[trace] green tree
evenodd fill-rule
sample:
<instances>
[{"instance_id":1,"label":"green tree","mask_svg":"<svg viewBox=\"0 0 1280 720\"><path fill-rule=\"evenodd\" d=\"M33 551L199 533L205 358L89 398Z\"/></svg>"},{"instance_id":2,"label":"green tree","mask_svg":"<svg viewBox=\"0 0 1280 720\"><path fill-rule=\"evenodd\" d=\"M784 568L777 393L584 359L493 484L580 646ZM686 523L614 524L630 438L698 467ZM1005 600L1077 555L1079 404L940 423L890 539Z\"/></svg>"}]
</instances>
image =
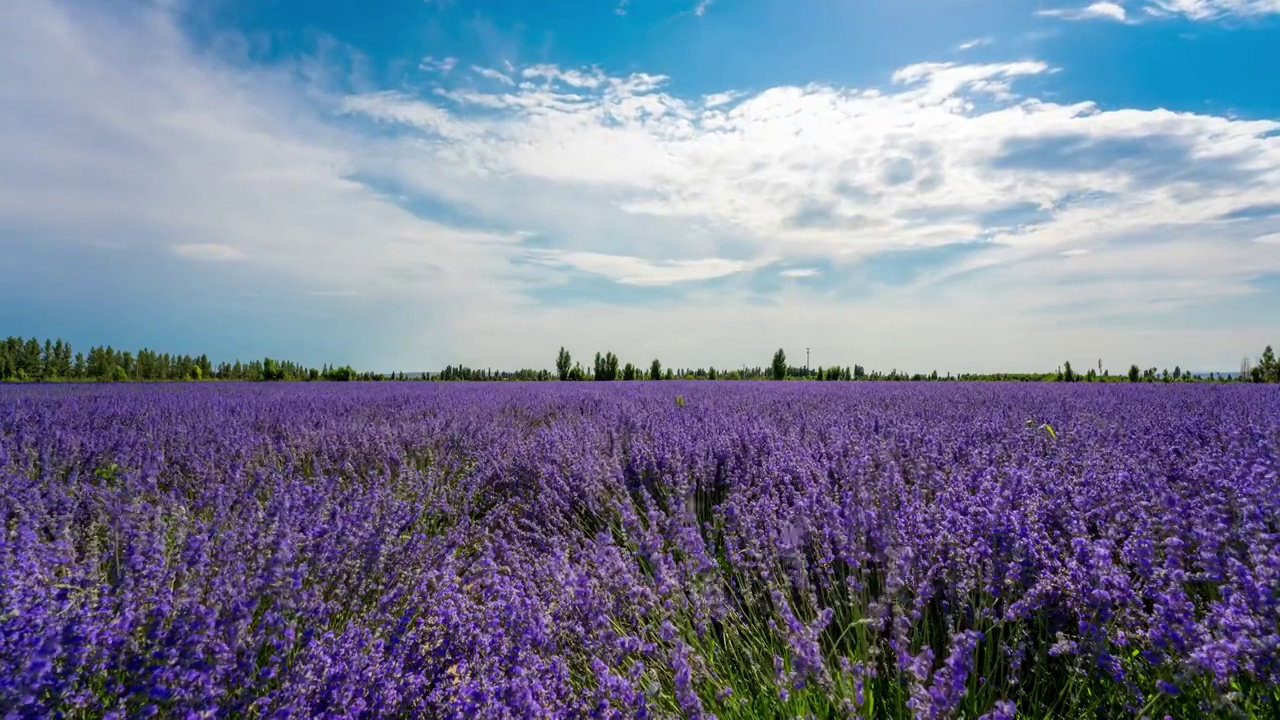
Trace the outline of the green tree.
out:
<instances>
[{"instance_id":1,"label":"green tree","mask_svg":"<svg viewBox=\"0 0 1280 720\"><path fill-rule=\"evenodd\" d=\"M564 381L569 380L569 376L573 365L570 353L562 346L559 351L556 361L556 366L559 380Z\"/></svg>"},{"instance_id":2,"label":"green tree","mask_svg":"<svg viewBox=\"0 0 1280 720\"><path fill-rule=\"evenodd\" d=\"M784 380L787 375L787 362L784 350L780 348L774 355L771 364L772 376L774 380Z\"/></svg>"},{"instance_id":3,"label":"green tree","mask_svg":"<svg viewBox=\"0 0 1280 720\"><path fill-rule=\"evenodd\" d=\"M1134 383L1139 382L1141 372L1136 364L1132 364L1128 372L1128 377L1129 381Z\"/></svg>"},{"instance_id":4,"label":"green tree","mask_svg":"<svg viewBox=\"0 0 1280 720\"><path fill-rule=\"evenodd\" d=\"M594 379L598 381L614 381L618 379L619 370L618 359L614 353L608 352L602 356L598 351L594 357L593 369Z\"/></svg>"},{"instance_id":5,"label":"green tree","mask_svg":"<svg viewBox=\"0 0 1280 720\"><path fill-rule=\"evenodd\" d=\"M1280 383L1280 361L1278 361L1271 345L1267 345L1262 355L1259 360L1258 369L1262 382L1271 383Z\"/></svg>"},{"instance_id":6,"label":"green tree","mask_svg":"<svg viewBox=\"0 0 1280 720\"><path fill-rule=\"evenodd\" d=\"M633 381L637 379L637 369L633 363L628 362L623 369L623 381Z\"/></svg>"},{"instance_id":7,"label":"green tree","mask_svg":"<svg viewBox=\"0 0 1280 720\"><path fill-rule=\"evenodd\" d=\"M662 380L662 366L659 360L655 358L651 363L649 370L649 380Z\"/></svg>"},{"instance_id":8,"label":"green tree","mask_svg":"<svg viewBox=\"0 0 1280 720\"><path fill-rule=\"evenodd\" d=\"M265 381L274 381L283 379L283 372L277 361L268 357L263 359L262 368L261 379Z\"/></svg>"}]
</instances>

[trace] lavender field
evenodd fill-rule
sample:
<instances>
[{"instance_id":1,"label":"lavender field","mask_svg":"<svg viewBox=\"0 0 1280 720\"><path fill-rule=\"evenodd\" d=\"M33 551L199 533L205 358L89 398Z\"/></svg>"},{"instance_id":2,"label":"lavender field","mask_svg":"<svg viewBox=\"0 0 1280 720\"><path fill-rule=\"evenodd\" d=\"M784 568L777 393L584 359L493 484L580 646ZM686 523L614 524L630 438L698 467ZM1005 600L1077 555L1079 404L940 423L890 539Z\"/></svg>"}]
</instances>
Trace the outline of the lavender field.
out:
<instances>
[{"instance_id":1,"label":"lavender field","mask_svg":"<svg viewBox=\"0 0 1280 720\"><path fill-rule=\"evenodd\" d=\"M0 389L0 717L921 717L1276 717L1280 712L1280 399L1276 387L1058 384L654 383L55 386Z\"/></svg>"}]
</instances>

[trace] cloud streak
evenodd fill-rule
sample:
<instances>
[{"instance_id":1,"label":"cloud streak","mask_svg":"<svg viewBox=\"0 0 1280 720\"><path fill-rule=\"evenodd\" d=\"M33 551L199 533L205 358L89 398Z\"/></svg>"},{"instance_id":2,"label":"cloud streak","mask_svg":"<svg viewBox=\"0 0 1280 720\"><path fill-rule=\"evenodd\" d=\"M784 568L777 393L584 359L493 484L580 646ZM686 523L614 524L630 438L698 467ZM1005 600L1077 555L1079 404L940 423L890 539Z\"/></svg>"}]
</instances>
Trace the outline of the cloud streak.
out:
<instances>
[{"instance_id":1,"label":"cloud streak","mask_svg":"<svg viewBox=\"0 0 1280 720\"><path fill-rule=\"evenodd\" d=\"M1037 11L1036 15L1074 21L1089 20L1108 20L1120 22L1127 22L1127 12L1123 6L1113 2L1101 1L1082 7L1048 9Z\"/></svg>"},{"instance_id":2,"label":"cloud streak","mask_svg":"<svg viewBox=\"0 0 1280 720\"><path fill-rule=\"evenodd\" d=\"M1280 14L1280 0L1157 0L1146 7L1150 13L1156 15L1175 15L1198 21L1209 21L1232 17L1245 18L1258 18L1263 16Z\"/></svg>"},{"instance_id":3,"label":"cloud streak","mask_svg":"<svg viewBox=\"0 0 1280 720\"><path fill-rule=\"evenodd\" d=\"M245 252L237 248L226 245L212 243L177 244L171 248L174 253L182 257L198 260L218 262L236 261L245 259L247 256Z\"/></svg>"},{"instance_id":4,"label":"cloud streak","mask_svg":"<svg viewBox=\"0 0 1280 720\"><path fill-rule=\"evenodd\" d=\"M958 47L959 50L964 51L980 47L988 46L994 44L994 39L990 37L980 37L961 43Z\"/></svg>"}]
</instances>

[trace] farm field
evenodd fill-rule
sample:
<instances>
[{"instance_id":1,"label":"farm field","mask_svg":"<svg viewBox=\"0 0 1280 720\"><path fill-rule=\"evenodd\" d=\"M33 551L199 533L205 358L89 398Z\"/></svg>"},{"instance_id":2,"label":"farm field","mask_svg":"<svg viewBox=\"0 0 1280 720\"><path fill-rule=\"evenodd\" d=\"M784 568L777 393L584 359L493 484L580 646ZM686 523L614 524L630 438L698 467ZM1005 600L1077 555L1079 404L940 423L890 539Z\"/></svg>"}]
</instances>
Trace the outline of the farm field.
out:
<instances>
[{"instance_id":1,"label":"farm field","mask_svg":"<svg viewBox=\"0 0 1280 720\"><path fill-rule=\"evenodd\" d=\"M1280 391L1255 385L649 382L645 383L71 385L0 387L0 717L921 717L1280 717Z\"/></svg>"}]
</instances>

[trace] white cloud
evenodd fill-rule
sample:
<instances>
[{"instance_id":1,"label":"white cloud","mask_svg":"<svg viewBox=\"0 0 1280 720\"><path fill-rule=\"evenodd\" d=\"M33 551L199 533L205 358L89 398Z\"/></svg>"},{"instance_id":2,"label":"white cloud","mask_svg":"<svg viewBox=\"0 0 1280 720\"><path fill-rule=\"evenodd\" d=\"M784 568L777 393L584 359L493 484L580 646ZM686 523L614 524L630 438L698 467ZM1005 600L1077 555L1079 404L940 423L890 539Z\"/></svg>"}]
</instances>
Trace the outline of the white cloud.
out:
<instances>
[{"instance_id":1,"label":"white cloud","mask_svg":"<svg viewBox=\"0 0 1280 720\"><path fill-rule=\"evenodd\" d=\"M990 37L980 37L961 43L958 47L959 50L963 51L994 44L994 39Z\"/></svg>"},{"instance_id":2,"label":"white cloud","mask_svg":"<svg viewBox=\"0 0 1280 720\"><path fill-rule=\"evenodd\" d=\"M1203 21L1212 20L1228 17L1240 17L1249 18L1275 14L1280 14L1280 0L1156 0L1146 7L1151 14L1160 15L1180 15L1192 20Z\"/></svg>"},{"instance_id":3,"label":"white cloud","mask_svg":"<svg viewBox=\"0 0 1280 720\"><path fill-rule=\"evenodd\" d=\"M240 249L226 245L213 243L198 243L194 244L181 244L172 246L172 251L179 256L197 260L220 262L243 260L248 256Z\"/></svg>"},{"instance_id":4,"label":"white cloud","mask_svg":"<svg viewBox=\"0 0 1280 720\"><path fill-rule=\"evenodd\" d=\"M584 252L554 252L545 251L531 253L531 257L540 262L570 267L582 271L603 276L624 285L647 286L661 286L684 282L713 279L737 274L763 266L766 262L748 262L714 258L653 262L636 257Z\"/></svg>"},{"instance_id":5,"label":"white cloud","mask_svg":"<svg viewBox=\"0 0 1280 720\"><path fill-rule=\"evenodd\" d=\"M1280 233L1273 233L1260 236L1253 239L1253 242L1257 243L1280 244Z\"/></svg>"},{"instance_id":6,"label":"white cloud","mask_svg":"<svg viewBox=\"0 0 1280 720\"><path fill-rule=\"evenodd\" d=\"M1127 14L1123 6L1113 2L1099 1L1084 7L1049 9L1037 11L1035 14L1042 16L1053 17L1069 20L1084 20L1099 19L1126 22Z\"/></svg>"},{"instance_id":7,"label":"white cloud","mask_svg":"<svg viewBox=\"0 0 1280 720\"><path fill-rule=\"evenodd\" d=\"M353 290L313 290L306 293L308 295L316 297L353 297L359 294Z\"/></svg>"},{"instance_id":8,"label":"white cloud","mask_svg":"<svg viewBox=\"0 0 1280 720\"><path fill-rule=\"evenodd\" d=\"M780 274L783 277L797 279L815 277L820 273L816 268L793 268L781 271Z\"/></svg>"},{"instance_id":9,"label":"white cloud","mask_svg":"<svg viewBox=\"0 0 1280 720\"><path fill-rule=\"evenodd\" d=\"M1188 346L1202 357L1178 356L1180 364L1208 366L1217 348L1233 359L1275 327L1234 317L1231 327L1169 329L1164 335L1139 337L1128 328L1087 324L1120 311L1142 314L1146 326L1178 309L1232 301L1264 273L1280 271L1280 243L1255 239L1270 229L1238 211L1280 202L1280 122L1052 101L1041 91L1055 69L1032 58L985 64L921 63L902 68L879 87L802 86L679 98L659 75L540 65L504 68L511 83L445 76L446 60L427 63L442 85L440 95L382 91L336 96L320 84L300 86L294 68L250 69L195 50L164 15L119 16L102 7L16 0L0 32L0 46L19 63L0 62L0 223L42 243L119 245L168 258L176 245L239 248L244 261L221 266L184 262L184 272L254 273L257 281L342 291L331 304L367 302L398 309L380 363L408 357L431 367L449 362L544 366L560 343L612 348L628 357L661 356L666 363L762 363L776 347L827 342L824 352L875 367L905 366L942 343L955 349L953 369L1030 368L1082 348L1145 363ZM531 300L532 291L572 284L585 273L623 284L666 289L680 309L563 307ZM859 276L864 260L890 252L940 255L906 284ZM760 294L745 280L753 271L797 277L807 263L823 266L822 283L782 283L782 291ZM419 205L448 209L453 221L431 219ZM963 240L982 250L949 254Z\"/></svg>"},{"instance_id":10,"label":"white cloud","mask_svg":"<svg viewBox=\"0 0 1280 720\"><path fill-rule=\"evenodd\" d=\"M502 72L488 68L476 66L472 66L472 71L484 78L500 82L506 85L514 85L515 83L513 79Z\"/></svg>"},{"instance_id":11,"label":"white cloud","mask_svg":"<svg viewBox=\"0 0 1280 720\"><path fill-rule=\"evenodd\" d=\"M703 16L708 9L713 4L714 0L699 0L694 10L694 14L699 17Z\"/></svg>"},{"instance_id":12,"label":"white cloud","mask_svg":"<svg viewBox=\"0 0 1280 720\"><path fill-rule=\"evenodd\" d=\"M419 64L420 69L426 72L430 73L449 74L456 66L458 61L456 57L448 57L437 59L427 55Z\"/></svg>"}]
</instances>

